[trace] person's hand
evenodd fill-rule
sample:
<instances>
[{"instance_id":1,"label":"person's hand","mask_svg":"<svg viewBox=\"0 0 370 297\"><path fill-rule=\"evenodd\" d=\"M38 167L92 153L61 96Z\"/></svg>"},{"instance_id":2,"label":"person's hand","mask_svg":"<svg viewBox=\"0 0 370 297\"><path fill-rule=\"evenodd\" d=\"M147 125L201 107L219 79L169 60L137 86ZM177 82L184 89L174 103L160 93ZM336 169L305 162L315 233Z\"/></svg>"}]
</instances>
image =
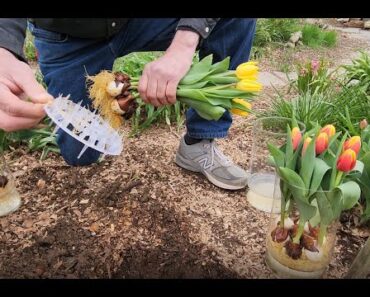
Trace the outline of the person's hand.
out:
<instances>
[{"instance_id":1,"label":"person's hand","mask_svg":"<svg viewBox=\"0 0 370 297\"><path fill-rule=\"evenodd\" d=\"M53 98L36 80L33 72L29 65L19 60L11 53L5 49L0 48L0 128L8 132L23 129L30 128L36 125L45 115L43 108L45 104L51 102Z\"/></svg>"},{"instance_id":2,"label":"person's hand","mask_svg":"<svg viewBox=\"0 0 370 297\"><path fill-rule=\"evenodd\" d=\"M139 83L138 89L141 97L145 103L149 103L157 107L159 106L172 104L176 102L176 92L178 84L190 69L195 51L199 40L199 36L196 32L178 30L170 46L162 57L146 65Z\"/></svg>"}]
</instances>

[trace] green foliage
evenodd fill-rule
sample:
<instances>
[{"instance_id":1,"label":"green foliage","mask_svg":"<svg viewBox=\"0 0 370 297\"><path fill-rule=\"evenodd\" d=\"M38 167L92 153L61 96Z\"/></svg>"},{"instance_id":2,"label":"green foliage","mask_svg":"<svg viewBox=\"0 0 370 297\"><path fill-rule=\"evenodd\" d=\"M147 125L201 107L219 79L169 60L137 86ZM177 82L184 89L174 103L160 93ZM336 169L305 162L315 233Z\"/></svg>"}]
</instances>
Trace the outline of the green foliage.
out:
<instances>
[{"instance_id":1,"label":"green foliage","mask_svg":"<svg viewBox=\"0 0 370 297\"><path fill-rule=\"evenodd\" d=\"M29 30L27 30L24 45L24 49L23 47L25 58L29 61L36 61L37 59L36 49L34 45L34 38L32 34L31 34Z\"/></svg>"},{"instance_id":2,"label":"green foliage","mask_svg":"<svg viewBox=\"0 0 370 297\"><path fill-rule=\"evenodd\" d=\"M359 122L364 119L370 119L370 96L367 92L367 87L366 83L349 84L347 79L348 75L338 75L336 71L329 72L327 65L324 61L312 61L304 64L297 65L297 79L291 81L289 92L293 89L299 94L290 100L285 100L285 95L277 91L277 95L272 99L270 109L260 114L263 116L279 116L292 118L293 114L300 121L304 123L308 129L312 128L312 123L316 122L321 125L330 124L334 124L338 131L347 132L352 135L360 135ZM366 81L366 76L361 77Z\"/></svg>"},{"instance_id":3,"label":"green foliage","mask_svg":"<svg viewBox=\"0 0 370 297\"><path fill-rule=\"evenodd\" d=\"M299 121L303 122L308 130L314 127L313 124L317 122L322 125L329 124L334 115L332 114L336 107L328 95L320 93L312 93L309 91L299 95L291 100L286 100L282 94L278 94L275 98L273 98L269 109L261 113L259 116L275 116L291 118L295 115L295 118Z\"/></svg>"},{"instance_id":4,"label":"green foliage","mask_svg":"<svg viewBox=\"0 0 370 297\"><path fill-rule=\"evenodd\" d=\"M334 80L333 73L329 73L328 67L328 63L322 59L320 61L316 60L300 64L297 64L296 71L297 75L297 79L291 83L291 87L295 88L299 94L303 94L309 91L312 93L325 93L328 89L333 87L336 84L332 81Z\"/></svg>"},{"instance_id":5,"label":"green foliage","mask_svg":"<svg viewBox=\"0 0 370 297\"><path fill-rule=\"evenodd\" d=\"M347 65L342 67L346 70L346 74L348 81L349 84L354 82L359 84L359 85L363 86L368 95L369 93L370 95L370 58L369 54L365 52L361 52L360 57L356 59L353 60L351 65Z\"/></svg>"},{"instance_id":6,"label":"green foliage","mask_svg":"<svg viewBox=\"0 0 370 297\"><path fill-rule=\"evenodd\" d=\"M316 25L312 24L305 24L302 28L302 40L303 44L313 48L322 47L333 47L336 45L337 39L337 34L335 31L331 31L325 30Z\"/></svg>"},{"instance_id":7,"label":"green foliage","mask_svg":"<svg viewBox=\"0 0 370 297\"><path fill-rule=\"evenodd\" d=\"M292 33L299 31L299 24L298 19L288 18L289 19L283 18L269 18L267 19L259 19L257 20L255 37L253 46L260 47L266 46L269 43L275 42L280 43L284 43L288 41Z\"/></svg>"},{"instance_id":8,"label":"green foliage","mask_svg":"<svg viewBox=\"0 0 370 297\"><path fill-rule=\"evenodd\" d=\"M336 45L337 41L337 32L325 30L316 25L312 24L304 24L299 19L273 18L257 19L256 31L253 45L251 53L251 56L255 59L259 58L265 54L264 48L269 45L276 45L278 46L287 43L292 34L298 31L302 31L302 41L304 45L314 48L321 47L332 47ZM289 66L285 65L285 69Z\"/></svg>"},{"instance_id":9,"label":"green foliage","mask_svg":"<svg viewBox=\"0 0 370 297\"><path fill-rule=\"evenodd\" d=\"M52 131L51 123L49 119L45 119L38 127L31 129L12 132L7 133L0 130L0 151L3 150L5 151L12 148L13 149L22 145L26 145L29 151L41 151L41 155L40 159L42 160L46 158L49 152L60 153L60 151L56 142L56 138Z\"/></svg>"}]
</instances>

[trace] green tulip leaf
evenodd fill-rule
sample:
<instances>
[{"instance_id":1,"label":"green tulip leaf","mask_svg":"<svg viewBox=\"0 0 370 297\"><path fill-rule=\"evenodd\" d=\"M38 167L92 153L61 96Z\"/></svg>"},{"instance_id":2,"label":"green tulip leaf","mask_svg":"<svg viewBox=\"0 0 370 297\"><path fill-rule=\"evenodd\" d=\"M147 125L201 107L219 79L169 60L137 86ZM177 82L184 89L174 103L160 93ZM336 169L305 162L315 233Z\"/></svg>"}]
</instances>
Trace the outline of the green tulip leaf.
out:
<instances>
[{"instance_id":1,"label":"green tulip leaf","mask_svg":"<svg viewBox=\"0 0 370 297\"><path fill-rule=\"evenodd\" d=\"M184 85L179 85L179 89L201 89L205 87L209 82L210 81L204 81L196 83L192 84Z\"/></svg>"},{"instance_id":2,"label":"green tulip leaf","mask_svg":"<svg viewBox=\"0 0 370 297\"><path fill-rule=\"evenodd\" d=\"M315 198L311 203L311 205L317 208L319 210L317 211L316 211L315 215L309 220L309 224L310 223L312 227L315 227L320 223L321 219L319 208L317 202L317 201Z\"/></svg>"},{"instance_id":3,"label":"green tulip leaf","mask_svg":"<svg viewBox=\"0 0 370 297\"><path fill-rule=\"evenodd\" d=\"M279 148L274 145L270 143L268 143L268 148L272 158L273 158L275 166L278 168L281 167L283 167L285 162L285 155Z\"/></svg>"},{"instance_id":4,"label":"green tulip leaf","mask_svg":"<svg viewBox=\"0 0 370 297\"><path fill-rule=\"evenodd\" d=\"M294 171L288 168L284 167L279 167L278 171L281 178L287 183L290 190L292 194L296 201L299 200L307 204L309 204L308 197L306 196L307 192L307 190L303 181L301 177Z\"/></svg>"},{"instance_id":5,"label":"green tulip leaf","mask_svg":"<svg viewBox=\"0 0 370 297\"><path fill-rule=\"evenodd\" d=\"M317 191L314 196L317 203L318 208L320 216L320 222L323 224L327 226L328 225L332 222L335 217L332 208L331 204L328 199L326 194L330 194L321 191Z\"/></svg>"},{"instance_id":6,"label":"green tulip leaf","mask_svg":"<svg viewBox=\"0 0 370 297\"><path fill-rule=\"evenodd\" d=\"M229 76L215 76L211 75L204 78L208 80L208 81L213 83L214 84L228 84L235 83L239 82L239 79L237 77Z\"/></svg>"},{"instance_id":7,"label":"green tulip leaf","mask_svg":"<svg viewBox=\"0 0 370 297\"><path fill-rule=\"evenodd\" d=\"M300 216L300 220L307 221L308 221L315 216L317 212L317 208L314 206L306 203L300 200L295 199L296 204L299 211ZM294 197L294 194L293 195Z\"/></svg>"},{"instance_id":8,"label":"green tulip leaf","mask_svg":"<svg viewBox=\"0 0 370 297\"><path fill-rule=\"evenodd\" d=\"M349 182L344 183L337 187L341 192L342 194L342 210L347 210L352 208L358 201L361 195L361 190L359 186L356 182L352 181L347 181Z\"/></svg>"},{"instance_id":9,"label":"green tulip leaf","mask_svg":"<svg viewBox=\"0 0 370 297\"><path fill-rule=\"evenodd\" d=\"M208 75L209 75L210 69L212 65L213 54L207 56L197 63L193 64L189 71L188 72L185 76L180 82L180 85L184 85L193 84L198 82Z\"/></svg>"},{"instance_id":10,"label":"green tulip leaf","mask_svg":"<svg viewBox=\"0 0 370 297\"><path fill-rule=\"evenodd\" d=\"M287 125L287 137L285 153L286 155L285 159L287 162L292 159L293 155L293 146L292 142L291 129L289 125Z\"/></svg>"},{"instance_id":11,"label":"green tulip leaf","mask_svg":"<svg viewBox=\"0 0 370 297\"><path fill-rule=\"evenodd\" d=\"M364 170L362 171L366 172L369 177L370 177L370 152L368 152L362 157L361 161L362 161L364 165Z\"/></svg>"},{"instance_id":12,"label":"green tulip leaf","mask_svg":"<svg viewBox=\"0 0 370 297\"><path fill-rule=\"evenodd\" d=\"M301 164L300 175L302 178L305 184L306 188L309 188L312 176L314 169L316 156L315 158L315 141L311 141L308 146L304 155L301 160Z\"/></svg>"},{"instance_id":13,"label":"green tulip leaf","mask_svg":"<svg viewBox=\"0 0 370 297\"><path fill-rule=\"evenodd\" d=\"M314 164L312 179L310 186L310 191L309 196L312 196L318 189L322 183L323 178L330 168L331 167L326 164L326 162L319 158L314 158L313 164Z\"/></svg>"},{"instance_id":14,"label":"green tulip leaf","mask_svg":"<svg viewBox=\"0 0 370 297\"><path fill-rule=\"evenodd\" d=\"M225 112L226 110L223 108L219 106L214 106L208 103L199 101L200 100L194 100L187 98L181 98L181 97L177 99L181 102L182 102L195 109L198 114L203 118L207 120L219 120Z\"/></svg>"},{"instance_id":15,"label":"green tulip leaf","mask_svg":"<svg viewBox=\"0 0 370 297\"><path fill-rule=\"evenodd\" d=\"M219 62L212 65L210 69L210 71L212 74L216 74L224 72L229 70L230 62L230 57L228 57L223 60Z\"/></svg>"},{"instance_id":16,"label":"green tulip leaf","mask_svg":"<svg viewBox=\"0 0 370 297\"><path fill-rule=\"evenodd\" d=\"M207 101L207 98L201 90L195 89L178 89L176 94L180 97L184 97L186 98L199 100L205 102Z\"/></svg>"}]
</instances>

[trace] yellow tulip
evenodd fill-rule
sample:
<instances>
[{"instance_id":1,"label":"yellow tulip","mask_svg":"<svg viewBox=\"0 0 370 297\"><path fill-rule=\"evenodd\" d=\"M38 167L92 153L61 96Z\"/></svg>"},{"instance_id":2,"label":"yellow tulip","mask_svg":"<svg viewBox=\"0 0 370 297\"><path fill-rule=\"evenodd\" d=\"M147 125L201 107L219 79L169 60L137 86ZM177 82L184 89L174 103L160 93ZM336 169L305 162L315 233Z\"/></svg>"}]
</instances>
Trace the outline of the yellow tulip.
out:
<instances>
[{"instance_id":1,"label":"yellow tulip","mask_svg":"<svg viewBox=\"0 0 370 297\"><path fill-rule=\"evenodd\" d=\"M256 77L258 73L258 67L255 65L245 63L240 65L239 65L236 70L235 73L238 78L238 79L242 80L243 79L250 79L250 77ZM256 80L255 78L254 80Z\"/></svg>"},{"instance_id":2,"label":"yellow tulip","mask_svg":"<svg viewBox=\"0 0 370 297\"><path fill-rule=\"evenodd\" d=\"M243 91L253 92L257 92L261 90L263 85L256 81L247 79L243 79L237 83L236 88Z\"/></svg>"},{"instance_id":3,"label":"yellow tulip","mask_svg":"<svg viewBox=\"0 0 370 297\"><path fill-rule=\"evenodd\" d=\"M239 68L239 66L250 65L258 65L258 62L256 61L249 61L244 63L243 63L238 66Z\"/></svg>"},{"instance_id":4,"label":"yellow tulip","mask_svg":"<svg viewBox=\"0 0 370 297\"><path fill-rule=\"evenodd\" d=\"M248 102L242 99L236 98L232 100L236 103L238 103L244 106L248 109L251 109L252 107L251 103ZM231 108L233 109L230 109L231 113L242 116L247 116L249 113L246 111L235 108Z\"/></svg>"}]
</instances>

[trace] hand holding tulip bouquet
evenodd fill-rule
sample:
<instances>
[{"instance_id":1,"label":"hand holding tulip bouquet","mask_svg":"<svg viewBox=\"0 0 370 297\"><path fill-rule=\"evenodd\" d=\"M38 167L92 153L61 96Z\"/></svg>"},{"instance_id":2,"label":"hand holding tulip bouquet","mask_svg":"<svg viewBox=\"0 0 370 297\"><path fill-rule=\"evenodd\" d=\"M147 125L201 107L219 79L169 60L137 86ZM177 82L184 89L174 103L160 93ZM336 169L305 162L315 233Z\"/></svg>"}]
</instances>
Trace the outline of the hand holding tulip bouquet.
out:
<instances>
[{"instance_id":1,"label":"hand holding tulip bouquet","mask_svg":"<svg viewBox=\"0 0 370 297\"><path fill-rule=\"evenodd\" d=\"M255 62L247 62L238 66L236 70L229 70L230 57L212 65L212 54L198 62L194 63L186 75L180 82L177 89L177 100L195 109L199 116L207 120L219 120L227 110L234 114L245 116L251 111L251 101L256 93L261 90L262 85L257 82L258 68ZM108 120L115 129L123 123L122 115L127 115L126 118L132 114L132 108L134 99L140 97L137 89L140 76L134 77L129 77L123 73L111 73L107 71L103 71L97 75L89 78L92 83L90 87L90 96L93 101L94 108L98 109L104 118Z\"/></svg>"},{"instance_id":2,"label":"hand holding tulip bouquet","mask_svg":"<svg viewBox=\"0 0 370 297\"><path fill-rule=\"evenodd\" d=\"M303 136L297 127L288 128L288 135L286 144L280 148L270 145L269 149L275 165L277 173L280 179L281 203L281 213L279 218L271 224L271 231L268 235L268 249L269 263L273 263L280 267L282 265L288 267L292 270L302 272L301 276L319 276L324 272L330 260L330 256L335 240L335 232L327 234L338 219L342 211L352 208L360 198L361 192L359 185L350 179L350 175L363 169L363 163L356 159L361 147L361 139L357 136L347 139L347 133L339 140L340 133L336 133L334 125L328 125L322 128L317 126Z\"/></svg>"}]
</instances>

